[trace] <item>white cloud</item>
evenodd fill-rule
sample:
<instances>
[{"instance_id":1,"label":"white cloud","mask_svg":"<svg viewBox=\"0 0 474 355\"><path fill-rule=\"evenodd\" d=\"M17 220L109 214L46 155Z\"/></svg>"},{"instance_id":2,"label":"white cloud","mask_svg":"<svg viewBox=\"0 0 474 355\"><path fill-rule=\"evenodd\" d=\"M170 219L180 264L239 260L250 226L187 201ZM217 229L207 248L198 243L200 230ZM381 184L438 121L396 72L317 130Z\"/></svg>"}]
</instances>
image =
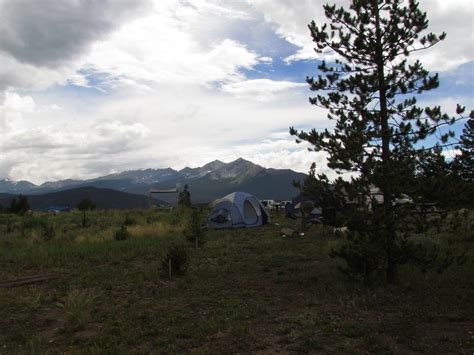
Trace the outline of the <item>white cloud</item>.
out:
<instances>
[{"instance_id":1,"label":"white cloud","mask_svg":"<svg viewBox=\"0 0 474 355\"><path fill-rule=\"evenodd\" d=\"M15 92L11 91L7 91L3 93L3 104L0 105L0 133L3 133L22 123L24 113L33 113L35 110L35 102L31 96L21 96Z\"/></svg>"},{"instance_id":2,"label":"white cloud","mask_svg":"<svg viewBox=\"0 0 474 355\"><path fill-rule=\"evenodd\" d=\"M290 137L289 132L285 132L285 137L273 139L265 139L260 142L238 145L236 151L239 153L233 152L229 152L225 160L230 161L242 157L267 168L286 169L290 169L301 172L307 173L311 164L316 161L318 173L324 172L326 173L330 172L327 167L326 153L322 152L308 152L309 144L304 143L300 144L296 144L294 138Z\"/></svg>"},{"instance_id":3,"label":"white cloud","mask_svg":"<svg viewBox=\"0 0 474 355\"><path fill-rule=\"evenodd\" d=\"M239 70L243 68L249 69L259 63L260 59L257 54L247 49L243 43L230 39L225 39L209 46L202 45L199 39L193 35L192 22L183 27L183 23L189 18L193 20L193 16L202 15L197 8L175 7L175 3L163 2L156 2L154 10L147 16L127 24L105 41L97 42L86 60L87 68L98 73L113 73L115 78L120 83L127 79L129 83L151 87L158 84L171 83L181 83L206 85L218 81L235 81L244 79ZM184 15L178 10L187 11ZM177 19L177 13L181 16Z\"/></svg>"},{"instance_id":4,"label":"white cloud","mask_svg":"<svg viewBox=\"0 0 474 355\"><path fill-rule=\"evenodd\" d=\"M306 121L320 127L324 120L325 114L307 104L306 97L296 97L291 101L287 101L285 92L275 94L277 98L271 105L257 101L244 100L197 86L169 86L162 90L144 95L140 94L111 96L85 111L62 104L60 110L49 112L37 108L31 113L23 113L23 121L36 122L34 126L27 127L21 126L2 134L0 166L4 166L0 176L39 182L61 178L85 178L130 169L170 166L176 168L201 165L215 159L224 159L233 155L238 156L251 152L256 153L266 145L253 144L267 138L273 140L288 139L287 145L301 150L299 160L304 154L312 155L288 137L288 126L303 127ZM303 171L307 171L306 161L300 164L295 159L295 154L290 152L285 154L288 167L294 166ZM50 120L51 114L55 114L55 123ZM267 132L279 129L279 134ZM4 162L16 161L13 165ZM86 100L82 106L89 106Z\"/></svg>"},{"instance_id":5,"label":"white cloud","mask_svg":"<svg viewBox=\"0 0 474 355\"><path fill-rule=\"evenodd\" d=\"M445 149L447 150L443 150L441 154L447 159L450 160L455 158L456 156L461 154L461 151L457 149Z\"/></svg>"},{"instance_id":6,"label":"white cloud","mask_svg":"<svg viewBox=\"0 0 474 355\"><path fill-rule=\"evenodd\" d=\"M72 85L80 87L88 88L92 87L88 81L86 76L77 72L71 75L70 75L67 82Z\"/></svg>"},{"instance_id":7,"label":"white cloud","mask_svg":"<svg viewBox=\"0 0 474 355\"><path fill-rule=\"evenodd\" d=\"M66 67L58 68L50 68L38 67L34 65L20 62L10 55L0 53L0 63L3 63L0 67L0 92L10 88L30 90L42 90L47 88L56 83L59 84L65 84L68 77L74 75L75 69Z\"/></svg>"},{"instance_id":8,"label":"white cloud","mask_svg":"<svg viewBox=\"0 0 474 355\"><path fill-rule=\"evenodd\" d=\"M273 60L271 57L263 56L259 58L259 60L261 63L270 64L274 61Z\"/></svg>"},{"instance_id":9,"label":"white cloud","mask_svg":"<svg viewBox=\"0 0 474 355\"><path fill-rule=\"evenodd\" d=\"M448 1L440 0L420 0L420 7L426 12L430 22L428 30L439 35L443 31L447 33L447 39L428 50L419 52L417 56L428 69L442 71L447 71L455 68L460 65L474 60L474 2L470 0L452 0Z\"/></svg>"},{"instance_id":10,"label":"white cloud","mask_svg":"<svg viewBox=\"0 0 474 355\"><path fill-rule=\"evenodd\" d=\"M23 112L33 112L35 108L35 104L33 98L30 96L21 96L15 92L11 91L7 91L5 94L5 100L3 106L4 109L7 110Z\"/></svg>"},{"instance_id":11,"label":"white cloud","mask_svg":"<svg viewBox=\"0 0 474 355\"><path fill-rule=\"evenodd\" d=\"M325 20L324 11L322 7L323 3L319 1L309 0L301 0L297 1L287 0L248 0L249 3L262 13L266 21L274 25L276 33L287 41L300 48L297 52L287 58L288 61L312 59L317 58L317 54L313 51L314 46L309 33L307 25L313 20ZM347 0L334 0L333 2L339 5L347 2Z\"/></svg>"},{"instance_id":12,"label":"white cloud","mask_svg":"<svg viewBox=\"0 0 474 355\"><path fill-rule=\"evenodd\" d=\"M252 79L254 80L249 80L226 84L222 86L222 91L233 94L239 98L254 99L260 101L269 101L276 98L276 93L286 92L287 94L292 89L304 87L306 88L308 84L302 83L298 83L286 81L277 81L266 79Z\"/></svg>"},{"instance_id":13,"label":"white cloud","mask_svg":"<svg viewBox=\"0 0 474 355\"><path fill-rule=\"evenodd\" d=\"M141 123L126 124L116 121L107 121L87 127L83 127L79 130L72 127L55 127L49 126L9 132L4 134L0 146L2 157L0 161L0 176L9 177L16 179L26 179L33 182L40 183L49 180L62 179L66 177L80 177L85 178L97 175L96 169L99 164L101 173L106 173L121 160L128 164L130 158L146 146L146 140L150 131Z\"/></svg>"},{"instance_id":14,"label":"white cloud","mask_svg":"<svg viewBox=\"0 0 474 355\"><path fill-rule=\"evenodd\" d=\"M474 60L474 3L470 0L455 0L451 1L441 0L420 0L420 8L427 12L430 22L428 30L439 34L444 31L448 33L447 39L429 50L420 52L417 55L429 70L450 70L461 64ZM303 0L299 1L285 0L248 0L257 10L263 13L266 20L274 25L277 33L283 38L300 48L297 52L287 58L288 61L312 59L321 57L312 49L314 48L307 25L313 20L318 24L323 24L327 21L322 8L323 3L315 0ZM348 7L349 0L334 0L328 2Z\"/></svg>"},{"instance_id":15,"label":"white cloud","mask_svg":"<svg viewBox=\"0 0 474 355\"><path fill-rule=\"evenodd\" d=\"M238 10L234 8L229 7L228 3L224 4L227 6L222 6L217 3L210 2L205 0L187 0L188 4L195 9L200 13L204 12L216 16L221 16L232 19L247 19L251 16L247 12Z\"/></svg>"}]
</instances>

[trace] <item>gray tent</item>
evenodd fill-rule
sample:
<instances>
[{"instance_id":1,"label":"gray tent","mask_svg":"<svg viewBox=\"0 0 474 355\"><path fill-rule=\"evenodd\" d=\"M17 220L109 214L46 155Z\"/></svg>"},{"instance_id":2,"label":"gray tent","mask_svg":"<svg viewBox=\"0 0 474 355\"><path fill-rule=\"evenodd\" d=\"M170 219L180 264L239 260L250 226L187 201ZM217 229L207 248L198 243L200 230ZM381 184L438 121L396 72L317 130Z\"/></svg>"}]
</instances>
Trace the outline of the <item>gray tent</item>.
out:
<instances>
[{"instance_id":1,"label":"gray tent","mask_svg":"<svg viewBox=\"0 0 474 355\"><path fill-rule=\"evenodd\" d=\"M244 192L234 192L220 199L216 200L207 221L208 227L216 229L223 228L251 227L260 226L269 222L269 215L265 208L256 197Z\"/></svg>"}]
</instances>

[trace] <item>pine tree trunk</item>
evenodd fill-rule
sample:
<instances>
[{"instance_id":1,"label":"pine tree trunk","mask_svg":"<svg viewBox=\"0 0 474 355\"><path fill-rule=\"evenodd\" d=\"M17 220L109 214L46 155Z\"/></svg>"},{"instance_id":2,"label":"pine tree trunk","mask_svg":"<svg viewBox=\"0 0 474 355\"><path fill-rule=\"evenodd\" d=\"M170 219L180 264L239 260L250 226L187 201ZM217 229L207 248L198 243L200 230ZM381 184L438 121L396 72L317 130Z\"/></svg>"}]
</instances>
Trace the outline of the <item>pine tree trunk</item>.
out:
<instances>
[{"instance_id":1,"label":"pine tree trunk","mask_svg":"<svg viewBox=\"0 0 474 355\"><path fill-rule=\"evenodd\" d=\"M394 226L392 202L391 173L390 161L391 157L390 144L390 130L388 122L389 120L387 107L386 86L384 70L384 62L382 42L382 36L380 24L380 15L377 0L373 0L374 9L376 20L376 58L379 84L381 129L382 133L382 183L380 187L382 191L384 199L384 216L387 263L386 268L386 277L387 283L392 284L396 283L398 278L398 265L394 255L396 233Z\"/></svg>"}]
</instances>

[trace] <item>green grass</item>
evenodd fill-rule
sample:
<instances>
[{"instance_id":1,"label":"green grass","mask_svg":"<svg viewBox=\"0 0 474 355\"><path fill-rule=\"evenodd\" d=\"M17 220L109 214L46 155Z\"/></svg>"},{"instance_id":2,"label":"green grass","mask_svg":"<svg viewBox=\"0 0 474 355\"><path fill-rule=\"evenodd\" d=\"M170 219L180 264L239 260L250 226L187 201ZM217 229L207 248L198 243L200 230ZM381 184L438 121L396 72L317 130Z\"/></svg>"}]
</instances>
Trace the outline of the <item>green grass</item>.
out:
<instances>
[{"instance_id":1,"label":"green grass","mask_svg":"<svg viewBox=\"0 0 474 355\"><path fill-rule=\"evenodd\" d=\"M442 243L449 239L452 245L469 250L467 261L461 265L454 265L441 275L434 272L422 273L407 265L401 269L402 283L398 286L364 286L348 283L337 270L338 261L328 257L328 251L341 241L313 226L304 237L290 239L280 237L278 230L288 222L276 215L279 226L207 232L207 242L198 249L186 242L183 233L189 220L189 214L176 211L96 211L90 214L91 225L86 228L80 226L80 214L44 215L25 217L0 216L0 281L19 277L54 273L60 277L47 282L0 290L0 353L89 352L147 352L181 353L287 352L392 353L418 352L435 353L469 353L473 351L474 313L472 303L474 292L474 260L471 239L445 232L435 237ZM187 246L189 263L187 273L169 280L162 275L161 263L169 248L175 244ZM130 239L115 241L113 235L127 217L136 223L128 226ZM52 238L41 238L43 224L53 225L55 232Z\"/></svg>"}]
</instances>

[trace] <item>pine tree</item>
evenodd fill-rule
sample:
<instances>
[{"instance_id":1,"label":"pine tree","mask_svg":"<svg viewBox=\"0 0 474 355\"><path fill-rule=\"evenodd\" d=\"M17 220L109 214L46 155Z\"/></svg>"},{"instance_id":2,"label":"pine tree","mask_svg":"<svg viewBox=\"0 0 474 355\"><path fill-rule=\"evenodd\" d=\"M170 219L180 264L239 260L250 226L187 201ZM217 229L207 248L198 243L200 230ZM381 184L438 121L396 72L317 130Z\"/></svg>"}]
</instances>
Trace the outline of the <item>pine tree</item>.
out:
<instances>
[{"instance_id":1,"label":"pine tree","mask_svg":"<svg viewBox=\"0 0 474 355\"><path fill-rule=\"evenodd\" d=\"M178 196L178 206L185 207L191 207L191 197L190 193L188 189L188 185L186 184L184 187L183 191L180 192Z\"/></svg>"},{"instance_id":2,"label":"pine tree","mask_svg":"<svg viewBox=\"0 0 474 355\"><path fill-rule=\"evenodd\" d=\"M308 26L318 53L334 54L340 58L330 65L324 61L317 67L321 73L316 78L308 76L307 81L312 91L317 91L318 95L310 99L311 104L329 110L328 118L335 121L335 130L319 132L314 129L308 132L298 131L291 127L289 132L300 140L311 142L315 151L329 152L328 165L337 171L349 171L358 173L352 182L359 194L370 196L370 186L377 186L383 195L382 214L378 219L386 257L384 262L387 282L396 283L400 251L395 218L392 205L394 200L403 192L403 176L410 173L406 163L415 159L422 152L431 148L422 146L424 140L464 117L465 107L458 105L456 109L457 117L451 117L441 111L440 107L418 107L416 95L437 88L439 83L437 74L431 75L418 60L410 63L407 58L411 53L430 48L446 38L445 32L438 36L432 33L422 34L428 27L427 15L419 9L417 0L352 0L350 10L332 5L324 5L325 14L330 23L319 27L314 21ZM441 148L452 145L453 132L445 130L439 138Z\"/></svg>"},{"instance_id":3,"label":"pine tree","mask_svg":"<svg viewBox=\"0 0 474 355\"><path fill-rule=\"evenodd\" d=\"M81 223L83 227L87 227L88 223L88 221L86 213L88 210L94 210L96 207L92 200L88 198L83 198L78 204L77 206L78 210L82 211L83 212L82 219Z\"/></svg>"},{"instance_id":4,"label":"pine tree","mask_svg":"<svg viewBox=\"0 0 474 355\"><path fill-rule=\"evenodd\" d=\"M11 201L9 209L10 212L13 213L22 215L26 213L30 210L30 206L27 197L22 195L19 195L18 200L14 198Z\"/></svg>"},{"instance_id":5,"label":"pine tree","mask_svg":"<svg viewBox=\"0 0 474 355\"><path fill-rule=\"evenodd\" d=\"M461 136L459 144L456 148L460 150L460 154L456 156L453 162L454 168L457 174L464 180L468 182L474 182L474 114L466 123Z\"/></svg>"},{"instance_id":6,"label":"pine tree","mask_svg":"<svg viewBox=\"0 0 474 355\"><path fill-rule=\"evenodd\" d=\"M444 208L450 207L456 203L455 198L458 192L458 184L451 171L451 167L442 153L442 149L434 149L431 151L426 151L421 154L419 159L416 163L415 179L406 181L412 186L408 187L411 191L406 193L411 196L415 196L417 202L426 203L436 203L439 207Z\"/></svg>"},{"instance_id":7,"label":"pine tree","mask_svg":"<svg viewBox=\"0 0 474 355\"><path fill-rule=\"evenodd\" d=\"M466 123L461 135L459 143L456 147L460 152L453 160L451 164L452 172L457 181L456 202L458 207L465 207L472 208L474 199L474 114L471 113L471 117Z\"/></svg>"}]
</instances>

